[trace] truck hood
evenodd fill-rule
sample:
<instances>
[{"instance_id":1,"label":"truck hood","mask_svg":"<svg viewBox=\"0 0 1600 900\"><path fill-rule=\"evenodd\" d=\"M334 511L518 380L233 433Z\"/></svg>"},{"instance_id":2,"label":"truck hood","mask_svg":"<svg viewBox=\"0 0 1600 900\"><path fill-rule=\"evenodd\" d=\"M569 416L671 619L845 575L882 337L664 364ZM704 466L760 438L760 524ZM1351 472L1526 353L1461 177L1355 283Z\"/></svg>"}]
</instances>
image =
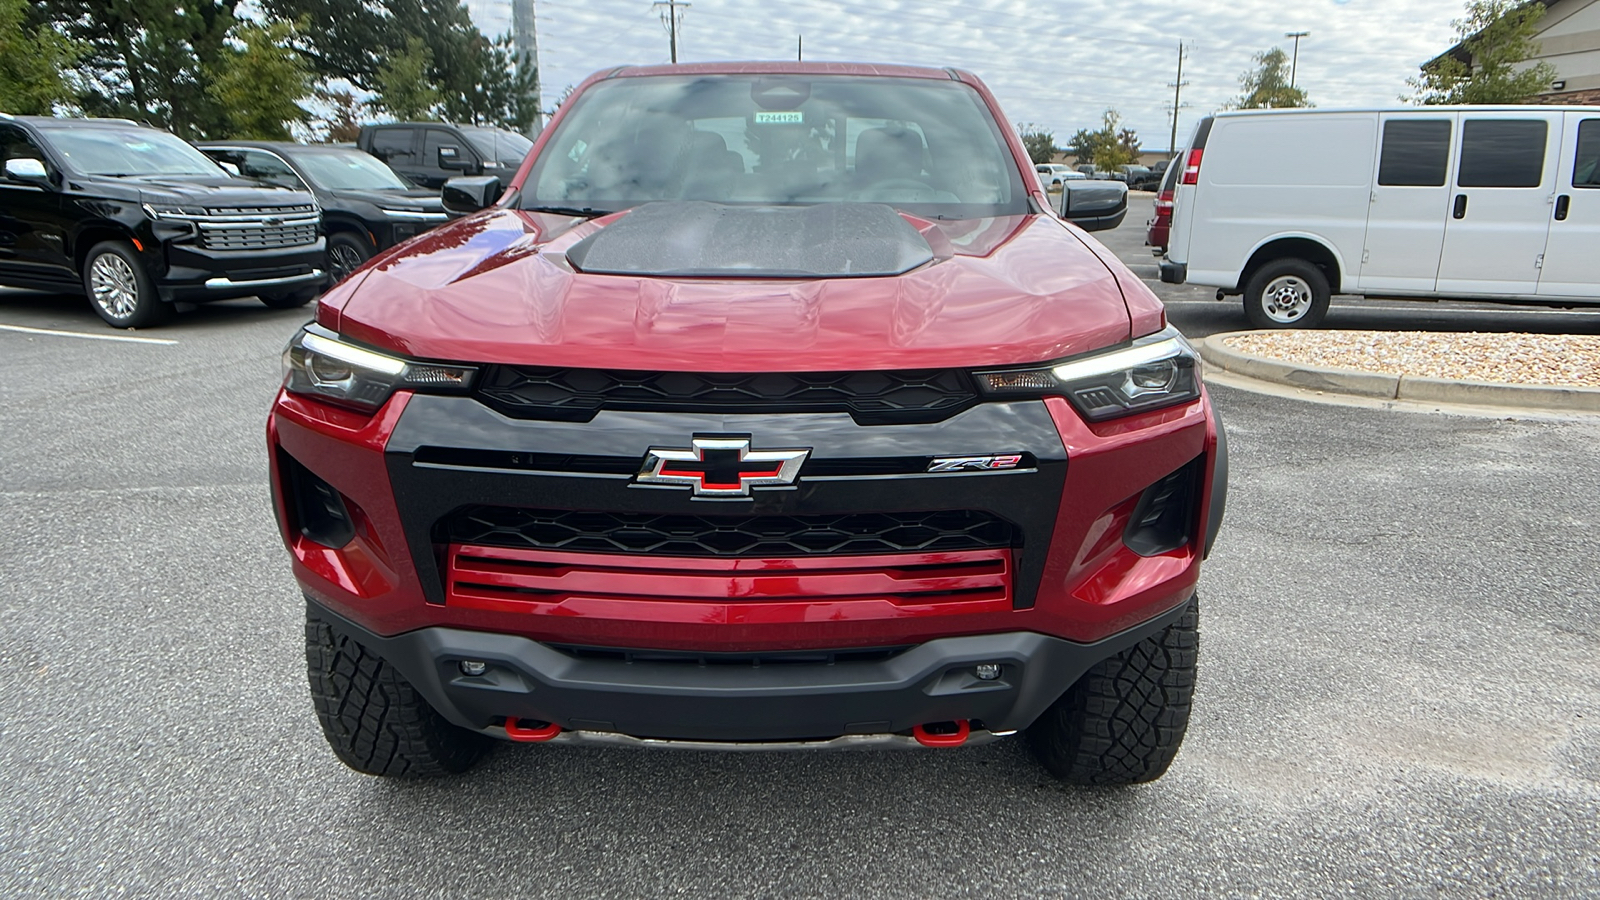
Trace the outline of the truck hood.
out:
<instances>
[{"instance_id":1,"label":"truck hood","mask_svg":"<svg viewBox=\"0 0 1600 900\"><path fill-rule=\"evenodd\" d=\"M220 176L216 177L198 176L179 177L173 176L146 176L121 179L122 183L137 187L146 202L197 205L210 208L243 208L306 205L314 202L310 194L249 180Z\"/></svg>"},{"instance_id":2,"label":"truck hood","mask_svg":"<svg viewBox=\"0 0 1600 900\"><path fill-rule=\"evenodd\" d=\"M902 273L872 277L672 276L583 272L567 252L630 214L625 212L594 220L498 209L453 222L372 260L364 270L323 298L318 320L359 341L418 358L542 366L719 372L914 369L1018 364L1062 358L1107 347L1149 330L1155 297L1141 298L1132 317L1123 295L1129 281L1147 295L1148 290L1078 231L1047 215L939 222L904 217L927 244L929 261Z\"/></svg>"},{"instance_id":3,"label":"truck hood","mask_svg":"<svg viewBox=\"0 0 1600 900\"><path fill-rule=\"evenodd\" d=\"M362 202L387 208L428 211L444 211L439 192L419 189L336 189L328 192L338 199L349 201Z\"/></svg>"}]
</instances>

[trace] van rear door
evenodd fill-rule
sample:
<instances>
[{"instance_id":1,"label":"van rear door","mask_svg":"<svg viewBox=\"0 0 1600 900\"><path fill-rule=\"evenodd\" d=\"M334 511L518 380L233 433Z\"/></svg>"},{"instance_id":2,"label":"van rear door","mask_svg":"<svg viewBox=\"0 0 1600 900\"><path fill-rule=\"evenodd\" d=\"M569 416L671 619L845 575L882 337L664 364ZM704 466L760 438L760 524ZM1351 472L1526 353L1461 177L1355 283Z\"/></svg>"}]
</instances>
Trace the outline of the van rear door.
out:
<instances>
[{"instance_id":1,"label":"van rear door","mask_svg":"<svg viewBox=\"0 0 1600 900\"><path fill-rule=\"evenodd\" d=\"M1464 111L1459 115L1456 173L1436 288L1440 294L1500 296L1535 295L1539 280L1539 270L1549 234L1564 112L1488 110L1482 112Z\"/></svg>"},{"instance_id":2,"label":"van rear door","mask_svg":"<svg viewBox=\"0 0 1600 900\"><path fill-rule=\"evenodd\" d=\"M1540 296L1600 298L1600 112L1566 112L1555 199L1551 213L1550 230L1538 290Z\"/></svg>"},{"instance_id":3,"label":"van rear door","mask_svg":"<svg viewBox=\"0 0 1600 900\"><path fill-rule=\"evenodd\" d=\"M1458 116L1453 113L1417 113L1399 112L1380 115L1380 141L1358 288L1361 292L1401 291L1430 292L1435 291L1451 200L1452 151Z\"/></svg>"}]
</instances>

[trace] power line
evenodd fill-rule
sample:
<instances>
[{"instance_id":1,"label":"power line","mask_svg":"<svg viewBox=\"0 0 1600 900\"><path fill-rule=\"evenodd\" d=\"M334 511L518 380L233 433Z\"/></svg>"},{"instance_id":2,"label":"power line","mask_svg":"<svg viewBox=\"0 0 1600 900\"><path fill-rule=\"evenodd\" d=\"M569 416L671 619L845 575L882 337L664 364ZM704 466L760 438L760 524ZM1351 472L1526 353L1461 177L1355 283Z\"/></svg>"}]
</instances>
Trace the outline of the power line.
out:
<instances>
[{"instance_id":1,"label":"power line","mask_svg":"<svg viewBox=\"0 0 1600 900\"><path fill-rule=\"evenodd\" d=\"M688 9L692 4L683 0L658 0L652 3L652 9L666 8L661 14L669 34L671 63L678 64L678 33L681 26L681 16L678 9Z\"/></svg>"}]
</instances>

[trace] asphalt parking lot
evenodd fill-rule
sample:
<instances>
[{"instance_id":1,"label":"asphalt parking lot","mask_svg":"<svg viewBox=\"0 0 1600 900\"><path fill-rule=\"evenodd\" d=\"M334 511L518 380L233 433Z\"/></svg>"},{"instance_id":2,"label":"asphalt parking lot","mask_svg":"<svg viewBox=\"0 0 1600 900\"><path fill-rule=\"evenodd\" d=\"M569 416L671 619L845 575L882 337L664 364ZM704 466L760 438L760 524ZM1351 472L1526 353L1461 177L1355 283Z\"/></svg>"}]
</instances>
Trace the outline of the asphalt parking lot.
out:
<instances>
[{"instance_id":1,"label":"asphalt parking lot","mask_svg":"<svg viewBox=\"0 0 1600 900\"><path fill-rule=\"evenodd\" d=\"M307 696L301 642L302 605L269 514L262 432L284 342L307 316L239 301L203 308L143 337L172 343L95 340L0 329L0 628L0 896L470 897L488 895L566 896L1564 897L1600 895L1600 467L1600 421L1449 416L1322 405L1217 386L1213 394L1232 436L1234 480L1225 527L1203 577L1201 679L1190 736L1169 775L1152 785L1114 791L1053 784L1016 741L946 752L808 755L661 753L505 746L471 774L432 783L385 782L348 772L325 747ZM1330 327L1600 331L1600 313L1337 301ZM82 300L0 292L0 325L111 336ZM1204 289L1160 287L1174 322L1193 335L1245 327L1237 301L1215 302ZM1127 226L1103 236L1127 261L1149 265L1140 243L1148 199L1137 199Z\"/></svg>"}]
</instances>

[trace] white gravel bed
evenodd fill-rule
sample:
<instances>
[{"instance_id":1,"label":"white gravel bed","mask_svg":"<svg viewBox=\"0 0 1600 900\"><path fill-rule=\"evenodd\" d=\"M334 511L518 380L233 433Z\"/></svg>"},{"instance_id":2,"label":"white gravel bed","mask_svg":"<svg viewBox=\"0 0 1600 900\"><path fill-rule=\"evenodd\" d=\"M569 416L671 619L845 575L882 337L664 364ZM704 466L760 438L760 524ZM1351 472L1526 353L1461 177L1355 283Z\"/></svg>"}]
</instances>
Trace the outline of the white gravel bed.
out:
<instances>
[{"instance_id":1,"label":"white gravel bed","mask_svg":"<svg viewBox=\"0 0 1600 900\"><path fill-rule=\"evenodd\" d=\"M1428 377L1492 383L1600 388L1600 336L1511 333L1456 333L1293 330L1258 332L1227 337L1223 343L1236 352L1294 363L1392 375Z\"/></svg>"}]
</instances>

